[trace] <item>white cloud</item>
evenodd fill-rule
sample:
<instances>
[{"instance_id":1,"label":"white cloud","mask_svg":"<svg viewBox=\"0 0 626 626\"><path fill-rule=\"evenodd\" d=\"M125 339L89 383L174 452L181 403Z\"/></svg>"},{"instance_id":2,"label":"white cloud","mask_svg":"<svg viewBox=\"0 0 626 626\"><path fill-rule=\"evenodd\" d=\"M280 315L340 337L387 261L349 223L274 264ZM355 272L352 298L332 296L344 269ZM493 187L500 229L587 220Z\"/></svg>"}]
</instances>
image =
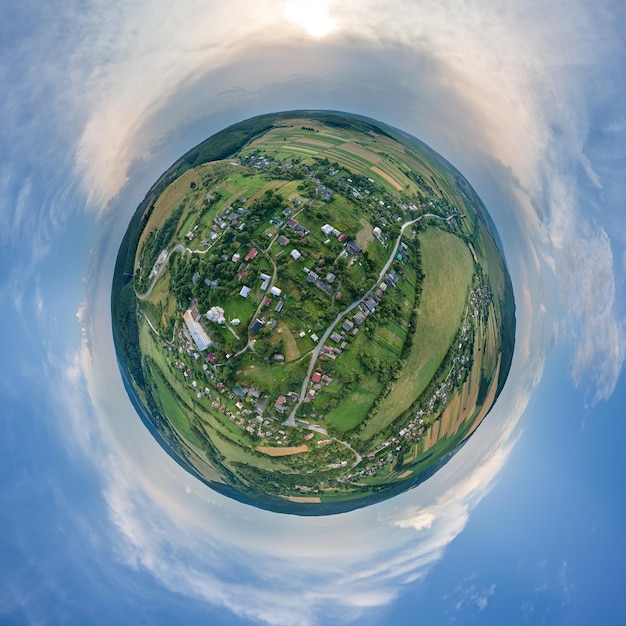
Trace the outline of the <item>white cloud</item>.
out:
<instances>
[{"instance_id":1,"label":"white cloud","mask_svg":"<svg viewBox=\"0 0 626 626\"><path fill-rule=\"evenodd\" d=\"M611 245L606 233L601 227L595 232L590 232L590 226L582 224L586 231L580 237L572 238L563 244L557 261L563 295L569 307L572 332L577 338L572 366L572 371L575 382L591 390L595 401L609 398L614 390L623 365L626 352L625 320L616 319L616 292Z\"/></svg>"}]
</instances>

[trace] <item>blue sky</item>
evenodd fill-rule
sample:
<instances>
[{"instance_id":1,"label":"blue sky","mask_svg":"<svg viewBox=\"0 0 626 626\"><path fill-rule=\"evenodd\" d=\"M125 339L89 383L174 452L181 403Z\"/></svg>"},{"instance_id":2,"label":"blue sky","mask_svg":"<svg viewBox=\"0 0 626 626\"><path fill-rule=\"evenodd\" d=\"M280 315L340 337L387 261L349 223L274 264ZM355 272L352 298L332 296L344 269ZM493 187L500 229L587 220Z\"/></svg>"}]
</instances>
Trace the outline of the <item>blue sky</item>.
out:
<instances>
[{"instance_id":1,"label":"blue sky","mask_svg":"<svg viewBox=\"0 0 626 626\"><path fill-rule=\"evenodd\" d=\"M45 5L31 1L0 9L0 310L3 349L0 353L0 522L0 622L11 624L189 623L242 624L413 623L416 615L434 623L553 624L620 623L619 571L626 552L622 529L626 517L621 492L624 388L626 229L623 216L626 152L624 9L617 1L518 2L404 1L181 1L177 3L55 0ZM224 499L190 477L163 452L142 425L125 395L113 353L109 312L110 283L116 251L131 214L151 184L180 154L222 127L258 113L298 108L325 108L365 114L413 133L444 155L467 176L485 202L499 230L515 288L518 317L516 353L510 379L495 408L461 452L431 480L394 500L346 515L309 519L270 514Z\"/></svg>"}]
</instances>

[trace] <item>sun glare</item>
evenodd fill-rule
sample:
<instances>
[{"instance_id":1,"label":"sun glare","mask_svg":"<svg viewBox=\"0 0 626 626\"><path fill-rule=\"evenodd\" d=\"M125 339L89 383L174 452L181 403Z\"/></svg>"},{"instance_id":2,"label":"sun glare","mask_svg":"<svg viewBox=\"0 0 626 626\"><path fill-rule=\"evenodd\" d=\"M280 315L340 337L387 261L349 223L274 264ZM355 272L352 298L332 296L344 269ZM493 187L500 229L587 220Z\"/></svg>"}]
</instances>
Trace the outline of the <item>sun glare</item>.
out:
<instances>
[{"instance_id":1,"label":"sun glare","mask_svg":"<svg viewBox=\"0 0 626 626\"><path fill-rule=\"evenodd\" d=\"M324 37L336 29L337 25L336 20L330 16L327 2L322 1L298 0L292 0L285 8L285 14L290 21L305 29L312 36L318 38Z\"/></svg>"}]
</instances>

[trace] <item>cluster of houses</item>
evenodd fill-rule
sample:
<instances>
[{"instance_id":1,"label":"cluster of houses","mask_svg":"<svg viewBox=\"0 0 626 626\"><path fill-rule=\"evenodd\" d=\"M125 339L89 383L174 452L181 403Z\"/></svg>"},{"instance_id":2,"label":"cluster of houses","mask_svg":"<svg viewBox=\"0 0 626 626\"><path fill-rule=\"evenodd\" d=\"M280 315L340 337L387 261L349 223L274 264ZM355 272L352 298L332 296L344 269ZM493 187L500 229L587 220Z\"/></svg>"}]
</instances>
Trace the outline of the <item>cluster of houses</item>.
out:
<instances>
[{"instance_id":1,"label":"cluster of houses","mask_svg":"<svg viewBox=\"0 0 626 626\"><path fill-rule=\"evenodd\" d=\"M296 220L291 217L287 222L288 228L292 229L298 237L303 238L309 235L310 231Z\"/></svg>"},{"instance_id":2,"label":"cluster of houses","mask_svg":"<svg viewBox=\"0 0 626 626\"><path fill-rule=\"evenodd\" d=\"M304 267L303 270L307 276L306 277L307 282L312 284L319 289L329 295L332 295L334 289L332 285L336 278L335 274L331 272L328 272L324 280L315 272L311 268ZM340 297L336 299L340 299Z\"/></svg>"},{"instance_id":3,"label":"cluster of houses","mask_svg":"<svg viewBox=\"0 0 626 626\"><path fill-rule=\"evenodd\" d=\"M463 381L471 365L471 360L467 353L473 348L473 335L468 326L464 325L462 329L459 343L455 346L452 357L450 369L445 379L435 389L430 397L423 404L426 408L418 410L410 421L394 434L378 445L376 449L367 454L366 458L371 461L364 466L342 477L343 482L365 476L375 476L377 471L392 461L397 453L401 451L406 444L411 445L420 441L426 429L440 411L440 407L445 408L448 403L449 395L454 392ZM475 319L479 314L481 307L489 306L491 295L487 288L478 288L470 292L469 305L471 309L470 317ZM381 456L381 452L386 450L387 454Z\"/></svg>"}]
</instances>

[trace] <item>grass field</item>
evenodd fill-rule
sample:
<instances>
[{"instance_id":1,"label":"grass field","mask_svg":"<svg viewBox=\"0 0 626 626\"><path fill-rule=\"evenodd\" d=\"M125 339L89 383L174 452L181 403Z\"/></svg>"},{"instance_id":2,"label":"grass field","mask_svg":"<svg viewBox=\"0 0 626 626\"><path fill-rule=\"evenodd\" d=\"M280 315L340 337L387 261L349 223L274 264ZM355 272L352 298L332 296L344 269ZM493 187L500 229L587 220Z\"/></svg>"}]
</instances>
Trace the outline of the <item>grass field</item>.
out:
<instances>
[{"instance_id":1,"label":"grass field","mask_svg":"<svg viewBox=\"0 0 626 626\"><path fill-rule=\"evenodd\" d=\"M202 442L200 442L193 432L186 413L182 409L179 401L164 381L160 373L156 373L154 377L159 397L162 404L164 414L170 422L183 437L190 443L202 449Z\"/></svg>"},{"instance_id":2,"label":"grass field","mask_svg":"<svg viewBox=\"0 0 626 626\"><path fill-rule=\"evenodd\" d=\"M375 376L368 376L363 381L361 385L340 402L338 406L326 415L326 421L340 432L347 432L357 427L366 417L371 406L379 394L382 388L382 384L378 382Z\"/></svg>"},{"instance_id":3,"label":"grass field","mask_svg":"<svg viewBox=\"0 0 626 626\"><path fill-rule=\"evenodd\" d=\"M432 378L444 357L459 327L473 273L473 261L466 245L459 239L435 227L430 227L420 237L424 275L423 293L417 325L413 339L414 343L402 375L361 434L362 440L367 440L391 422L417 399Z\"/></svg>"}]
</instances>

